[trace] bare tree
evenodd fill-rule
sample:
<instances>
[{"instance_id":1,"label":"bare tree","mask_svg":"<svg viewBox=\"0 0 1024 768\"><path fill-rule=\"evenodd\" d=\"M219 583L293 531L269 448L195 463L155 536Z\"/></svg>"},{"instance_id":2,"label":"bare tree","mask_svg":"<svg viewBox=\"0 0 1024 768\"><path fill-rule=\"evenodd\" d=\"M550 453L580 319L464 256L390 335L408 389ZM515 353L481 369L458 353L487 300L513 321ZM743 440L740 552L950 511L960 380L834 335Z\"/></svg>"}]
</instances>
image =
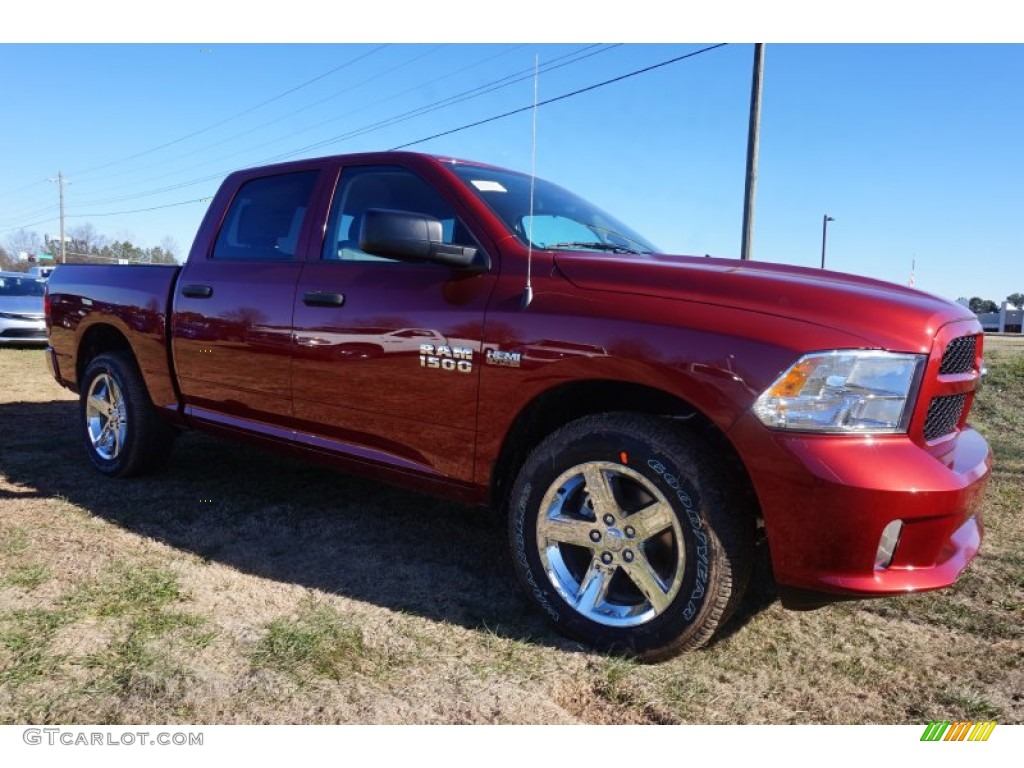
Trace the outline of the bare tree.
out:
<instances>
[{"instance_id":1,"label":"bare tree","mask_svg":"<svg viewBox=\"0 0 1024 768\"><path fill-rule=\"evenodd\" d=\"M67 233L70 238L67 249L84 254L91 254L100 250L107 243L107 238L98 232L92 224L87 222L68 229Z\"/></svg>"},{"instance_id":2,"label":"bare tree","mask_svg":"<svg viewBox=\"0 0 1024 768\"><path fill-rule=\"evenodd\" d=\"M179 253L179 246L176 240L170 236L165 236L161 241L160 246L159 246L163 253L173 261L177 261Z\"/></svg>"},{"instance_id":3,"label":"bare tree","mask_svg":"<svg viewBox=\"0 0 1024 768\"><path fill-rule=\"evenodd\" d=\"M42 252L44 247L43 241L39 234L33 231L29 231L22 228L9 235L6 241L6 250L10 254L11 258L18 259L21 252L25 252L31 254L36 254Z\"/></svg>"}]
</instances>

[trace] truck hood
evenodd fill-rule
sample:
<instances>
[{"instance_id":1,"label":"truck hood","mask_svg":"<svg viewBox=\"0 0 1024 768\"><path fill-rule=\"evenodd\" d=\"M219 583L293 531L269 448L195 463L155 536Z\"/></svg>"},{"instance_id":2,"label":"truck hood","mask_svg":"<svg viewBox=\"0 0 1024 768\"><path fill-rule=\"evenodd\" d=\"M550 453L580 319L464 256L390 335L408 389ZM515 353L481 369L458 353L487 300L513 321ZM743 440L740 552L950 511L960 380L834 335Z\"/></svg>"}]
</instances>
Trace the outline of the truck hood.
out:
<instances>
[{"instance_id":1,"label":"truck hood","mask_svg":"<svg viewBox=\"0 0 1024 768\"><path fill-rule=\"evenodd\" d=\"M797 320L861 337L867 346L906 352L929 352L937 329L953 320L977 320L974 314L960 305L920 291L890 283L837 272L770 263L656 254L632 255L559 251L554 256L556 265L569 281L581 289L652 296L720 306Z\"/></svg>"}]
</instances>

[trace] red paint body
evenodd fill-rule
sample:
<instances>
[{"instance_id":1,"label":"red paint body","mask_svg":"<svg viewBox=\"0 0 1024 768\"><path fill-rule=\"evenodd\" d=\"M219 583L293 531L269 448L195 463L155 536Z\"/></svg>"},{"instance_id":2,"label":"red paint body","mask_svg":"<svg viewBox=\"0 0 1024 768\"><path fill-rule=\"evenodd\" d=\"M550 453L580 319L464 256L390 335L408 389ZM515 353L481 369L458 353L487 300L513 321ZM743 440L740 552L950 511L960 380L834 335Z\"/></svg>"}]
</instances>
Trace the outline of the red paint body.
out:
<instances>
[{"instance_id":1,"label":"red paint body","mask_svg":"<svg viewBox=\"0 0 1024 768\"><path fill-rule=\"evenodd\" d=\"M975 316L965 308L908 288L827 271L720 259L535 250L532 255L533 303L521 308L527 269L527 249L451 171L451 162L407 152L333 157L235 173L225 181L207 213L185 267L59 267L49 280L51 362L57 382L75 390L87 356L119 337L135 353L154 404L180 425L225 432L316 455L352 471L470 503L501 503L501 477L521 435L519 416L563 387L629 385L696 413L716 429L741 460L760 504L777 581L783 587L842 595L888 594L951 584L977 552L982 530L976 509L992 464L988 445L965 422L981 368L980 335L973 372L941 377L937 368L949 340L982 332ZM320 260L325 224L339 175L359 165L398 166L413 170L449 202L491 261L487 270L470 274L432 264L388 264ZM756 397L804 353L833 349L877 349L930 355L908 434L868 436L787 433L766 428L749 410ZM243 182L271 173L310 169L320 171L293 261L279 263L224 262L209 257L226 212ZM925 414L932 397L967 392L967 406L953 432L929 443L923 436ZM419 361L421 343L458 346L474 352L470 373L426 371ZM873 560L882 530L895 517L906 523L891 567L876 571ZM308 306L302 299L310 290L344 294L343 307ZM484 364L488 349L521 354L518 369ZM181 289L194 284L213 287L210 298L186 298Z\"/></svg>"}]
</instances>

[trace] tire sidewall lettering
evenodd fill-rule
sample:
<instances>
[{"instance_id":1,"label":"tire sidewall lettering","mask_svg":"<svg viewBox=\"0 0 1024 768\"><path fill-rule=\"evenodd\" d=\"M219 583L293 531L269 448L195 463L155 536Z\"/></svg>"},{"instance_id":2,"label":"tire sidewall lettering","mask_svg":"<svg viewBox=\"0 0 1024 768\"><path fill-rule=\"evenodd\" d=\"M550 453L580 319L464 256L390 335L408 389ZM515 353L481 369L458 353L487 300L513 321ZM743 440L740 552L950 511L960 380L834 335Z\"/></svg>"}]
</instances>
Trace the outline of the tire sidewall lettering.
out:
<instances>
[{"instance_id":1,"label":"tire sidewall lettering","mask_svg":"<svg viewBox=\"0 0 1024 768\"><path fill-rule=\"evenodd\" d=\"M684 618L690 620L694 618L700 609L706 596L709 577L709 556L708 537L704 527L704 523L694 504L692 495L685 490L679 476L670 472L665 460L656 457L648 459L647 465L669 488L682 507L693 536L694 544L692 548L696 558L694 585L683 611Z\"/></svg>"},{"instance_id":2,"label":"tire sidewall lettering","mask_svg":"<svg viewBox=\"0 0 1024 768\"><path fill-rule=\"evenodd\" d=\"M526 516L533 490L532 485L528 482L524 487L516 506L514 522L516 543L515 549L517 562L524 579L535 600L552 621L558 622L560 618L559 613L548 598L546 591L537 582L534 576L534 570L528 561L526 542Z\"/></svg>"}]
</instances>

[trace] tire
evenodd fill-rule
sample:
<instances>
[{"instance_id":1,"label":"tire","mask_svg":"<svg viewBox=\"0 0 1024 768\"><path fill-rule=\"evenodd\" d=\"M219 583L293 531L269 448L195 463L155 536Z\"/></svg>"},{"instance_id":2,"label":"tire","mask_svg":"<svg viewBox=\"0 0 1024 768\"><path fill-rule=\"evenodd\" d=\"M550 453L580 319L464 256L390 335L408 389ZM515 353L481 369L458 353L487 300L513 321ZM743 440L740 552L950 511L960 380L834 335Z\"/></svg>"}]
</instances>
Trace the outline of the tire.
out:
<instances>
[{"instance_id":1,"label":"tire","mask_svg":"<svg viewBox=\"0 0 1024 768\"><path fill-rule=\"evenodd\" d=\"M727 474L716 465L713 452L699 437L662 418L642 414L610 413L581 418L552 433L527 458L514 485L509 508L509 535L514 565L525 592L559 631L598 649L654 662L705 645L730 615L745 588L752 565L755 519Z\"/></svg>"},{"instance_id":2,"label":"tire","mask_svg":"<svg viewBox=\"0 0 1024 768\"><path fill-rule=\"evenodd\" d=\"M97 356L88 364L80 386L80 422L86 450L92 464L100 473L112 477L127 477L140 475L159 469L168 459L177 431L161 419L151 402L136 363L129 352L112 352Z\"/></svg>"}]
</instances>

